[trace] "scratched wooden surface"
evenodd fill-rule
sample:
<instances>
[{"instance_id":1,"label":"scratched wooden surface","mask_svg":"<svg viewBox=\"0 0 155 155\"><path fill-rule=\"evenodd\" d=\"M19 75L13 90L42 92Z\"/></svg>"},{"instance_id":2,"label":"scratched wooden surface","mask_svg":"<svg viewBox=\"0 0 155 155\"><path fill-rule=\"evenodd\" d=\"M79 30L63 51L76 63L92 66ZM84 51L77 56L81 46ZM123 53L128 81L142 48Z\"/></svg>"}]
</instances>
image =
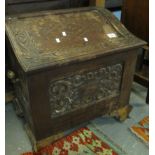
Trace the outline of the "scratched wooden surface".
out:
<instances>
[{"instance_id":1,"label":"scratched wooden surface","mask_svg":"<svg viewBox=\"0 0 155 155\"><path fill-rule=\"evenodd\" d=\"M123 49L133 48L145 44L142 41L130 34L120 22L110 14L110 12L104 9L94 8L83 8L85 9L80 9L64 11L50 11L42 13L39 12L31 14L19 15L14 16L10 16L6 18L6 32L9 40L10 40L14 50L15 55L20 63L20 64L25 71L34 70L38 68L43 68L57 64L61 64L75 60L79 60L91 58L96 57L99 55L109 54L115 51L115 53ZM117 36L114 38L108 37L111 33Z\"/></svg>"}]
</instances>

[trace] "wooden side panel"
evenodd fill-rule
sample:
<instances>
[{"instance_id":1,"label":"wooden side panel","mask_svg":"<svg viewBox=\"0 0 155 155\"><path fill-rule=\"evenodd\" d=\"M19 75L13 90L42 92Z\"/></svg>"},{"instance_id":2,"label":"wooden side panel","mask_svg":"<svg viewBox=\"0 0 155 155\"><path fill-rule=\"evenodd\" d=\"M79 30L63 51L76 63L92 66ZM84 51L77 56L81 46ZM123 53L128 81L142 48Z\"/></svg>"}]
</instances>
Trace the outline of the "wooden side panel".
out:
<instances>
[{"instance_id":1,"label":"wooden side panel","mask_svg":"<svg viewBox=\"0 0 155 155\"><path fill-rule=\"evenodd\" d=\"M29 94L27 80L26 74L25 74L20 65L15 57L15 56L6 36L6 44L8 48L8 54L10 58L10 64L11 64L9 69L15 73L15 78L12 82L15 96L14 101L14 102L18 102L22 108L22 110L24 114L26 120L28 124L31 128L31 129L34 133L34 127L33 118L31 116L31 108L29 100Z\"/></svg>"}]
</instances>

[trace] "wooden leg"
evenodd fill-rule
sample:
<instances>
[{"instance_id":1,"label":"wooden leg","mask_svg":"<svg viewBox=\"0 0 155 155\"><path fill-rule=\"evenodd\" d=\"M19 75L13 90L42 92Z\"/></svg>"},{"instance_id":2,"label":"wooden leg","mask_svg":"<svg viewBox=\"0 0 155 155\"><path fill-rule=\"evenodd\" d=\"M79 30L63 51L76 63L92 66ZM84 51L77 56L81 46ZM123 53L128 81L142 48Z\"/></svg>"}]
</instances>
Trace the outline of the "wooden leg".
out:
<instances>
[{"instance_id":1,"label":"wooden leg","mask_svg":"<svg viewBox=\"0 0 155 155\"><path fill-rule=\"evenodd\" d=\"M112 116L116 118L118 120L122 122L123 121L128 118L130 111L131 113L132 107L131 105L128 105L124 107L117 110L112 113Z\"/></svg>"},{"instance_id":2,"label":"wooden leg","mask_svg":"<svg viewBox=\"0 0 155 155\"><path fill-rule=\"evenodd\" d=\"M16 97L13 101L13 103L16 115L19 117L24 117L24 115L22 107L17 98Z\"/></svg>"},{"instance_id":3,"label":"wooden leg","mask_svg":"<svg viewBox=\"0 0 155 155\"><path fill-rule=\"evenodd\" d=\"M62 132L55 135L53 135L44 139L37 141L34 136L31 130L28 125L29 124L25 124L25 129L27 133L28 137L29 137L32 145L33 150L36 152L42 148L44 148L44 147L49 145L59 139L63 137L64 137L64 133Z\"/></svg>"}]
</instances>

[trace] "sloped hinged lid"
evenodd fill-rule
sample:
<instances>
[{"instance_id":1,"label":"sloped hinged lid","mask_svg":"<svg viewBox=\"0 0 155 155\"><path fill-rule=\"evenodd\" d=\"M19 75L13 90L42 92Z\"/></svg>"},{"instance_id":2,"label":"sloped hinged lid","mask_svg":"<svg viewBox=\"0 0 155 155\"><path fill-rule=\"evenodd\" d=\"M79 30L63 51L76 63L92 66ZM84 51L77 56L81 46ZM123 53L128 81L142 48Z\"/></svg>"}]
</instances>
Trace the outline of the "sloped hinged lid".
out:
<instances>
[{"instance_id":1,"label":"sloped hinged lid","mask_svg":"<svg viewBox=\"0 0 155 155\"><path fill-rule=\"evenodd\" d=\"M129 48L133 48L141 46L146 43L131 34L126 29L110 12L105 9L94 8L77 9L67 10L52 11L42 12L12 16L6 18L6 32L10 41L11 45L18 60L25 72L30 71L46 67L48 66L59 65L70 62L70 61L83 60L102 55L107 54Z\"/></svg>"}]
</instances>

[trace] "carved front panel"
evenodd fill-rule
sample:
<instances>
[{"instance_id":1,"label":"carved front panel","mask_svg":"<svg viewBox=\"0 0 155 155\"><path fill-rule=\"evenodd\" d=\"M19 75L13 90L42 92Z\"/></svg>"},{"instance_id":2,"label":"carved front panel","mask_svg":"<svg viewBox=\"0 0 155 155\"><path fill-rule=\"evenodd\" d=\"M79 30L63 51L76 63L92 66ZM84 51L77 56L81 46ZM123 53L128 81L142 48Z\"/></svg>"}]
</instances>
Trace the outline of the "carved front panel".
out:
<instances>
[{"instance_id":1,"label":"carved front panel","mask_svg":"<svg viewBox=\"0 0 155 155\"><path fill-rule=\"evenodd\" d=\"M122 64L115 64L117 65L105 66L107 67L102 67L96 70L84 72L79 74L74 75L63 78L56 81L52 81L50 82L49 93L49 97L51 109L51 118L56 117L65 114L83 107L91 106L91 104L94 104L103 100L107 97L112 96L119 94L121 81L122 72L122 68L123 68Z\"/></svg>"}]
</instances>

